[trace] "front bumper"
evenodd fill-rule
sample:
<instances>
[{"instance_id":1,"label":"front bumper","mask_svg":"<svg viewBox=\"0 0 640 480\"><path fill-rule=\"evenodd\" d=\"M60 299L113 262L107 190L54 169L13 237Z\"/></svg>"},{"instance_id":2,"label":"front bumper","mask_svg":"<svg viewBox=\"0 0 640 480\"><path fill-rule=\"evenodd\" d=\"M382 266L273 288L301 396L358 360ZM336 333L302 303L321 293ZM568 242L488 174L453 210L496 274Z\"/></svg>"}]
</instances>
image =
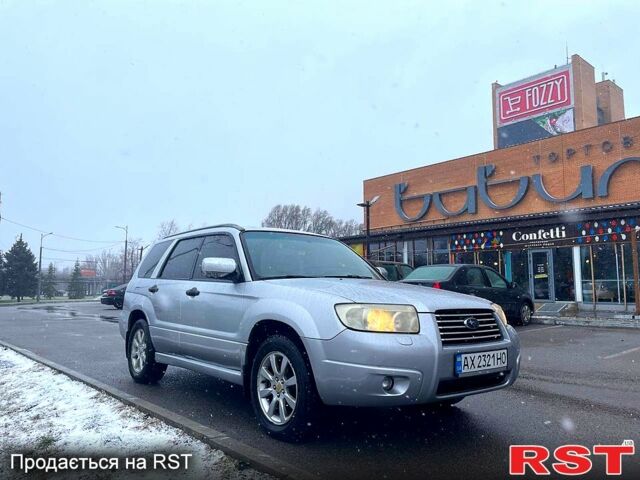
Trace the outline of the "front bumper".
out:
<instances>
[{"instance_id":1,"label":"front bumper","mask_svg":"<svg viewBox=\"0 0 640 480\"><path fill-rule=\"evenodd\" d=\"M520 342L513 327L500 325L503 340L465 345L442 345L434 316L430 314L420 314L421 332L413 335L374 333L345 330L331 340L305 339L319 395L325 404L332 405L369 406L397 406L437 402L490 391L506 387L514 383L519 373L520 359ZM460 353L481 352L507 348L508 358L507 369L501 372L493 372L457 377L454 370L455 354ZM394 378L394 386L389 392L382 389L382 379L387 376Z\"/></svg>"},{"instance_id":2,"label":"front bumper","mask_svg":"<svg viewBox=\"0 0 640 480\"><path fill-rule=\"evenodd\" d=\"M100 300L101 304L108 305L113 305L115 297L100 297Z\"/></svg>"}]
</instances>

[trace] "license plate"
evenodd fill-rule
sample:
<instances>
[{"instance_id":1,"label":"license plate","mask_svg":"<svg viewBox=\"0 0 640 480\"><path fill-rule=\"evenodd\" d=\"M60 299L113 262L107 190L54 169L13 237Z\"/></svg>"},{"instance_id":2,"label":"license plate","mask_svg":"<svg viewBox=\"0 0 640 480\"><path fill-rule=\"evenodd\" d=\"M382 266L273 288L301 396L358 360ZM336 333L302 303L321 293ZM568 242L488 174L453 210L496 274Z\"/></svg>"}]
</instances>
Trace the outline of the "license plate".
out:
<instances>
[{"instance_id":1,"label":"license plate","mask_svg":"<svg viewBox=\"0 0 640 480\"><path fill-rule=\"evenodd\" d=\"M507 367L507 361L508 357L506 349L492 351L471 353L457 353L455 359L455 371L456 375L461 375L469 373L481 372L489 370L505 370Z\"/></svg>"}]
</instances>

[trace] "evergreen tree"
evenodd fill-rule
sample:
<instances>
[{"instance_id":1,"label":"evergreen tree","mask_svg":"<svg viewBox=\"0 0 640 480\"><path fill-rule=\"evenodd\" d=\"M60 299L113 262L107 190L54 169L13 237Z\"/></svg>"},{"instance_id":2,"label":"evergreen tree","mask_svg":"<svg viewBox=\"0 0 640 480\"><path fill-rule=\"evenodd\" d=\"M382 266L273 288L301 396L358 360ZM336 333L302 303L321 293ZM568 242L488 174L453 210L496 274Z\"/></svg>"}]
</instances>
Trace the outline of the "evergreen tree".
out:
<instances>
[{"instance_id":1,"label":"evergreen tree","mask_svg":"<svg viewBox=\"0 0 640 480\"><path fill-rule=\"evenodd\" d=\"M27 243L22 238L21 234L9 251L5 255L6 293L17 299L18 303L26 296L35 297L37 288L37 282L38 268L35 256L31 251Z\"/></svg>"},{"instance_id":2,"label":"evergreen tree","mask_svg":"<svg viewBox=\"0 0 640 480\"><path fill-rule=\"evenodd\" d=\"M85 290L82 281L81 276L80 265L78 261L76 261L70 280L68 288L68 295L69 299L79 299L84 298L85 294Z\"/></svg>"},{"instance_id":3,"label":"evergreen tree","mask_svg":"<svg viewBox=\"0 0 640 480\"><path fill-rule=\"evenodd\" d=\"M50 262L47 273L43 280L42 285L42 292L45 297L49 299L53 298L56 293L56 287L55 283L56 279L56 270L52 262L51 264Z\"/></svg>"}]
</instances>

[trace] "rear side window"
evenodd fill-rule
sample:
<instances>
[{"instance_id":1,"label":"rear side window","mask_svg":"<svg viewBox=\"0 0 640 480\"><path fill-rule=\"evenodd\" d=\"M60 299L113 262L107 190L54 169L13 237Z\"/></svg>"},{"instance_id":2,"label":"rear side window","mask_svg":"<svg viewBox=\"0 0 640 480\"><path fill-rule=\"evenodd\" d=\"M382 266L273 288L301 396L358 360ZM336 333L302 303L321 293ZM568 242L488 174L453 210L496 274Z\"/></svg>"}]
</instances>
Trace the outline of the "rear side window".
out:
<instances>
[{"instance_id":1,"label":"rear side window","mask_svg":"<svg viewBox=\"0 0 640 480\"><path fill-rule=\"evenodd\" d=\"M404 278L410 274L413 270L411 267L404 265L400 265L399 267L400 273L400 277L403 278Z\"/></svg>"},{"instance_id":2,"label":"rear side window","mask_svg":"<svg viewBox=\"0 0 640 480\"><path fill-rule=\"evenodd\" d=\"M487 286L485 278L482 272L479 268L468 268L466 272L466 282L465 284L470 286L485 287Z\"/></svg>"},{"instance_id":3,"label":"rear side window","mask_svg":"<svg viewBox=\"0 0 640 480\"><path fill-rule=\"evenodd\" d=\"M209 257L230 258L238 262L238 259L234 239L229 235L220 234L206 237L205 238L198 257L194 274L194 279L204 279L211 280L203 274L201 267L202 260Z\"/></svg>"},{"instance_id":4,"label":"rear side window","mask_svg":"<svg viewBox=\"0 0 640 480\"><path fill-rule=\"evenodd\" d=\"M202 237L179 240L165 264L160 277L164 279L180 279L185 280L191 278L199 249L203 239Z\"/></svg>"},{"instance_id":5,"label":"rear side window","mask_svg":"<svg viewBox=\"0 0 640 480\"><path fill-rule=\"evenodd\" d=\"M487 276L492 287L497 288L501 288L506 289L507 287L507 283L502 277L492 270L487 269L485 272Z\"/></svg>"},{"instance_id":6,"label":"rear side window","mask_svg":"<svg viewBox=\"0 0 640 480\"><path fill-rule=\"evenodd\" d=\"M142 262L138 271L138 278L150 278L158 263L171 243L171 240L159 243L153 246Z\"/></svg>"},{"instance_id":7,"label":"rear side window","mask_svg":"<svg viewBox=\"0 0 640 480\"><path fill-rule=\"evenodd\" d=\"M387 273L387 280L393 281L397 281L398 279L398 273L395 265L382 265L382 269L383 267Z\"/></svg>"}]
</instances>

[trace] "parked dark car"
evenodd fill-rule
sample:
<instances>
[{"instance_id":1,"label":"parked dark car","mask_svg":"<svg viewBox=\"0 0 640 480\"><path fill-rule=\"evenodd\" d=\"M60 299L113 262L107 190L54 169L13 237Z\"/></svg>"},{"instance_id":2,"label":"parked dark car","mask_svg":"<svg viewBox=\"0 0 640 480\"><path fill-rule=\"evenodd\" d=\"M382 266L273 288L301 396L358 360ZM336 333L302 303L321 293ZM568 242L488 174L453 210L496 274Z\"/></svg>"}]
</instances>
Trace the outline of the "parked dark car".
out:
<instances>
[{"instance_id":1,"label":"parked dark car","mask_svg":"<svg viewBox=\"0 0 640 480\"><path fill-rule=\"evenodd\" d=\"M488 299L502 307L509 320L522 325L529 325L534 306L531 296L514 282L510 282L492 268L478 265L433 265L420 267L411 272L402 282L462 293Z\"/></svg>"},{"instance_id":2,"label":"parked dark car","mask_svg":"<svg viewBox=\"0 0 640 480\"><path fill-rule=\"evenodd\" d=\"M388 261L371 261L370 263L377 267L383 268L386 272L386 274L383 274L387 280L392 281L398 281L404 279L407 275L413 271L413 268L409 265L405 263Z\"/></svg>"},{"instance_id":3,"label":"parked dark car","mask_svg":"<svg viewBox=\"0 0 640 480\"><path fill-rule=\"evenodd\" d=\"M124 284L105 290L100 298L101 304L110 305L114 306L117 309L123 309L124 295L128 284Z\"/></svg>"}]
</instances>

